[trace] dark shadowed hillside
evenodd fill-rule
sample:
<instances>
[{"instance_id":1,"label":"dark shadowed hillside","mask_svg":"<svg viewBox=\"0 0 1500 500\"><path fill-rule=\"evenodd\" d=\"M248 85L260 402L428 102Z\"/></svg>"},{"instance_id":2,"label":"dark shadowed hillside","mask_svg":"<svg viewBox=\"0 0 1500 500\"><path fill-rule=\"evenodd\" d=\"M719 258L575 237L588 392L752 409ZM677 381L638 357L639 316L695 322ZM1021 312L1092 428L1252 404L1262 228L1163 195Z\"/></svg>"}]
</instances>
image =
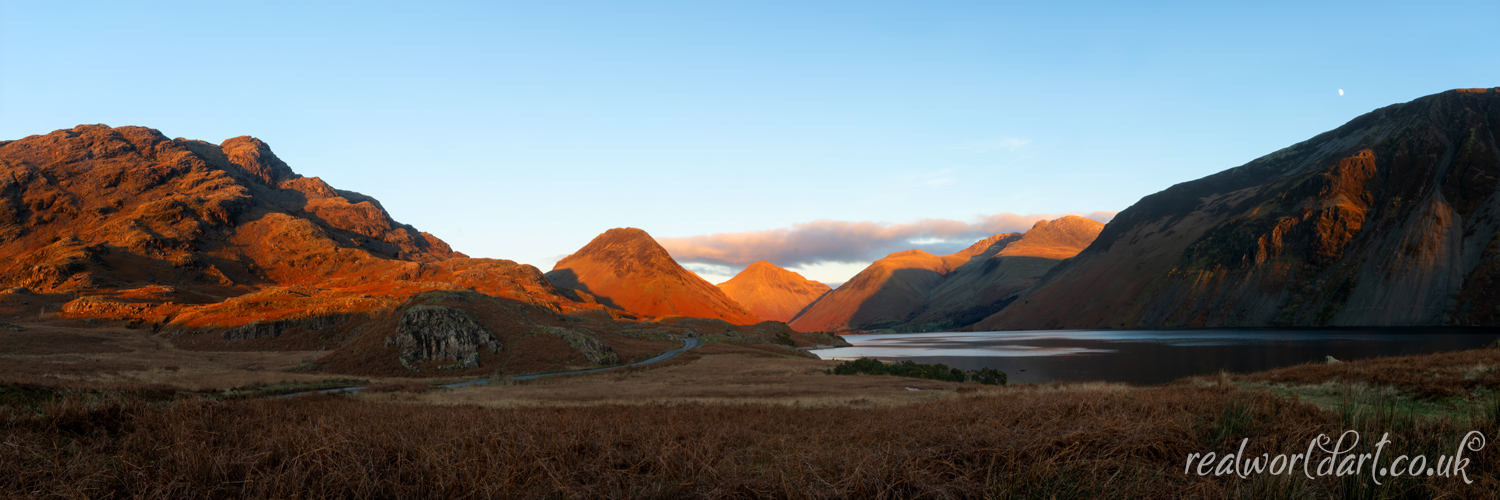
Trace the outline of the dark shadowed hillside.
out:
<instances>
[{"instance_id":1,"label":"dark shadowed hillside","mask_svg":"<svg viewBox=\"0 0 1500 500\"><path fill-rule=\"evenodd\" d=\"M980 329L1111 328L1301 325L1493 325L1500 322L1500 162L1494 125L1500 122L1500 96L1495 88L1450 91L1383 108L1359 117L1334 130L1240 166L1145 197L1112 220L1088 249L1058 268L1015 303L975 326Z\"/></svg>"}]
</instances>

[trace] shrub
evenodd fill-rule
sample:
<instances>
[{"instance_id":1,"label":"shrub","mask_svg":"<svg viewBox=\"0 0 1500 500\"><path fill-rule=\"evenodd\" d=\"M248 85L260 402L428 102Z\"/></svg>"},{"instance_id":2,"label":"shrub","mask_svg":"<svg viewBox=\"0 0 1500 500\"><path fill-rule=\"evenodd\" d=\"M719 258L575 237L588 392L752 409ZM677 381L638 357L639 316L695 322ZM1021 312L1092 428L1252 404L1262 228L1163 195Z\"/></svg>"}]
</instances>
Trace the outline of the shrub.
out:
<instances>
[{"instance_id":1,"label":"shrub","mask_svg":"<svg viewBox=\"0 0 1500 500\"><path fill-rule=\"evenodd\" d=\"M1001 371L990 368L982 368L970 376L971 380L987 385L1005 385L1009 382L1007 374Z\"/></svg>"},{"instance_id":2,"label":"shrub","mask_svg":"<svg viewBox=\"0 0 1500 500\"><path fill-rule=\"evenodd\" d=\"M873 375L888 375L955 382L971 380L984 384L995 385L1005 385L1007 376L1004 372L987 368L972 373L958 368L951 368L944 364L924 364L906 360L888 364L872 358L860 358L843 362L833 368L832 373L838 375L868 374Z\"/></svg>"},{"instance_id":3,"label":"shrub","mask_svg":"<svg viewBox=\"0 0 1500 500\"><path fill-rule=\"evenodd\" d=\"M796 347L796 341L788 333L784 332L779 332L774 339L774 343L785 346L792 347Z\"/></svg>"}]
</instances>

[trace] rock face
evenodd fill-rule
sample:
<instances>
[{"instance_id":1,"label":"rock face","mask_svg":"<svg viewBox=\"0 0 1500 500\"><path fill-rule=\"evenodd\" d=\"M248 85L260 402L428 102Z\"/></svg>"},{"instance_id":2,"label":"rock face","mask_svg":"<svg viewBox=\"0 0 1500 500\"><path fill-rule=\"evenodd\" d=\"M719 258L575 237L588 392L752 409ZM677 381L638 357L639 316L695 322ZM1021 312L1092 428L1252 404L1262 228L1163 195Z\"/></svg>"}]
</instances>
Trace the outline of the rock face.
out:
<instances>
[{"instance_id":1,"label":"rock face","mask_svg":"<svg viewBox=\"0 0 1500 500\"><path fill-rule=\"evenodd\" d=\"M1016 294L1030 286L1062 259L1069 257L1088 245L1104 225L1083 217L1067 216L1053 221L1040 221L1025 234L1009 233L996 235L976 243L963 251L940 257L917 250L895 253L877 261L846 283L812 304L789 324L799 331L869 330L873 329L926 330L954 328L971 324L1010 304Z\"/></svg>"},{"instance_id":2,"label":"rock face","mask_svg":"<svg viewBox=\"0 0 1500 500\"><path fill-rule=\"evenodd\" d=\"M1500 123L1500 96L1495 88L1444 92L1370 112L1334 130L1240 166L1148 196L1118 215L1086 250L1048 274L1041 284L978 325L977 329L1126 328L1246 326L1303 326L1494 325L1500 322L1500 160L1494 124Z\"/></svg>"},{"instance_id":3,"label":"rock face","mask_svg":"<svg viewBox=\"0 0 1500 500\"><path fill-rule=\"evenodd\" d=\"M402 315L397 326L398 335L390 341L401 349L400 359L406 367L419 362L448 361L464 368L479 367L481 349L495 355L502 351L502 347L498 339L481 325L467 312L461 309L439 306L419 305L408 308Z\"/></svg>"},{"instance_id":4,"label":"rock face","mask_svg":"<svg viewBox=\"0 0 1500 500\"><path fill-rule=\"evenodd\" d=\"M724 293L759 317L766 320L786 322L790 321L805 308L831 290L826 284L806 279L800 275L764 261L759 261L751 264L733 278L716 286Z\"/></svg>"},{"instance_id":5,"label":"rock face","mask_svg":"<svg viewBox=\"0 0 1500 500\"><path fill-rule=\"evenodd\" d=\"M681 266L653 239L643 230L632 228L616 228L603 233L577 252L559 261L545 277L557 287L581 290L597 298L600 303L637 315L656 318L674 316L720 319L735 325L757 324L761 319L724 294L721 290Z\"/></svg>"}]
</instances>

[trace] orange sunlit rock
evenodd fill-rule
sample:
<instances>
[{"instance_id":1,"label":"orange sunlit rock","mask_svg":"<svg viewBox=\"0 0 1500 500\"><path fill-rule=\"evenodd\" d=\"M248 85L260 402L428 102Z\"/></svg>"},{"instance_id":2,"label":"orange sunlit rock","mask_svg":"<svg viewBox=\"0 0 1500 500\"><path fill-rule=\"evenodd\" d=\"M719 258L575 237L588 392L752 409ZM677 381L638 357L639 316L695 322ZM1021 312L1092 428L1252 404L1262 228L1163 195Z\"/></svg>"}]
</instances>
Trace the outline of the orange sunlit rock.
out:
<instances>
[{"instance_id":1,"label":"orange sunlit rock","mask_svg":"<svg viewBox=\"0 0 1500 500\"><path fill-rule=\"evenodd\" d=\"M786 322L791 320L806 307L831 290L823 283L806 279L800 275L764 261L757 261L731 279L717 286L726 294L759 317L769 320Z\"/></svg>"}]
</instances>

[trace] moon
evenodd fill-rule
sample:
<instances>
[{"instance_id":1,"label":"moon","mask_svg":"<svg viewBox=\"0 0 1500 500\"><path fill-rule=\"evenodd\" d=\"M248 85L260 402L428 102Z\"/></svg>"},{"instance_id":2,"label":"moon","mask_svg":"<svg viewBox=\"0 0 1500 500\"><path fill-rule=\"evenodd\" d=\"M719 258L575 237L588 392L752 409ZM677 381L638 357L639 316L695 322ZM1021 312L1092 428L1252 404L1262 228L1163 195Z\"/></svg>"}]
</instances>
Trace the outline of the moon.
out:
<instances>
[{"instance_id":1,"label":"moon","mask_svg":"<svg viewBox=\"0 0 1500 500\"><path fill-rule=\"evenodd\" d=\"M1344 91L1342 89L1338 89L1338 92L1340 96L1344 95Z\"/></svg>"}]
</instances>

